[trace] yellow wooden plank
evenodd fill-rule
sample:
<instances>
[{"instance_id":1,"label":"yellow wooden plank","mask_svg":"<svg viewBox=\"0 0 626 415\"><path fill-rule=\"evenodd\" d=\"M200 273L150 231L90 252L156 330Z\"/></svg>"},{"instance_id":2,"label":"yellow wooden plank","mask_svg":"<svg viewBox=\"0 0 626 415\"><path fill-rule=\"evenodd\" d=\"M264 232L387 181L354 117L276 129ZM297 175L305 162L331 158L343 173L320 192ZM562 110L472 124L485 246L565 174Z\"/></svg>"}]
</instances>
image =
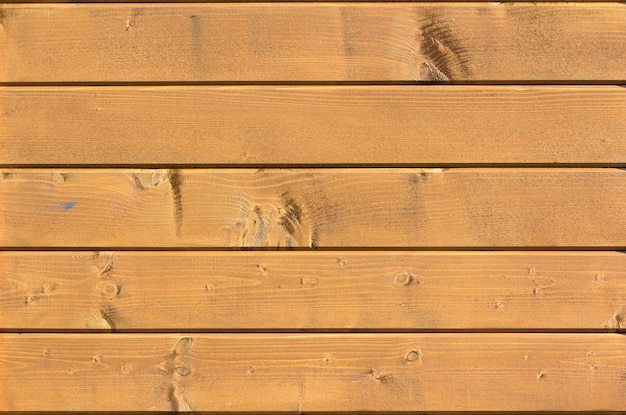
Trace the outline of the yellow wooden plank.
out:
<instances>
[{"instance_id":1,"label":"yellow wooden plank","mask_svg":"<svg viewBox=\"0 0 626 415\"><path fill-rule=\"evenodd\" d=\"M99 329L130 330L275 330L307 329L325 330L346 329L414 330L620 330L626 322L626 254L614 252L256 252L80 252L0 252L0 328L6 330L76 330Z\"/></svg>"},{"instance_id":2,"label":"yellow wooden plank","mask_svg":"<svg viewBox=\"0 0 626 415\"><path fill-rule=\"evenodd\" d=\"M373 410L398 411L553 411L625 410L626 337L613 334L330 334L180 334L91 334L2 334L0 338L0 379L3 386L1 410L26 411L292 411L350 411Z\"/></svg>"},{"instance_id":3,"label":"yellow wooden plank","mask_svg":"<svg viewBox=\"0 0 626 415\"><path fill-rule=\"evenodd\" d=\"M70 4L58 5L36 4L6 4L2 6L2 35L0 39L0 82L91 82L314 81L609 81L622 82L626 77L626 6L615 3L352 3L236 4Z\"/></svg>"},{"instance_id":4,"label":"yellow wooden plank","mask_svg":"<svg viewBox=\"0 0 626 415\"><path fill-rule=\"evenodd\" d=\"M276 87L272 86L200 87L20 87L0 88L0 165L113 164L276 164L419 164L452 165L475 163L605 163L626 164L626 89L615 86L534 86L520 87L498 86L340 86Z\"/></svg>"},{"instance_id":5,"label":"yellow wooden plank","mask_svg":"<svg viewBox=\"0 0 626 415\"><path fill-rule=\"evenodd\" d=\"M469 169L278 169L260 170L242 169L140 170L118 169L4 169L0 183L0 245L6 247L327 247L574 247L619 248L626 246L626 169Z\"/></svg>"}]
</instances>

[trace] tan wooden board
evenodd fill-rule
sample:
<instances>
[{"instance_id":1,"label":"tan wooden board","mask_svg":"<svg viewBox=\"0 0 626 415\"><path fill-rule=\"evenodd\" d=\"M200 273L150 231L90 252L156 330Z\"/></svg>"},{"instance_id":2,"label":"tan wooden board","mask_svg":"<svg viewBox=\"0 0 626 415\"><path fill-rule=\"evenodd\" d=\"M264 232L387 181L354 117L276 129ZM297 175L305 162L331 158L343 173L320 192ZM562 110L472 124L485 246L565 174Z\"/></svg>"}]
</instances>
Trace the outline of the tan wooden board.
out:
<instances>
[{"instance_id":1,"label":"tan wooden board","mask_svg":"<svg viewBox=\"0 0 626 415\"><path fill-rule=\"evenodd\" d=\"M626 169L564 169L552 168L530 169L436 169L211 169L151 170L107 169L4 169L0 178L0 245L6 247L276 247L282 248L377 247L568 247L621 248L626 246Z\"/></svg>"},{"instance_id":2,"label":"tan wooden board","mask_svg":"<svg viewBox=\"0 0 626 415\"><path fill-rule=\"evenodd\" d=\"M329 330L560 330L626 330L626 253L606 252L239 252L4 252L0 253L0 330L84 330L92 329L133 330L295 330L300 329Z\"/></svg>"},{"instance_id":3,"label":"tan wooden board","mask_svg":"<svg viewBox=\"0 0 626 415\"><path fill-rule=\"evenodd\" d=\"M193 87L0 87L0 165L60 165L64 164L133 165L232 165L383 164L446 165L510 163L515 164L553 164L558 163L626 165L626 88L611 86L327 86L279 87L273 86Z\"/></svg>"},{"instance_id":4,"label":"tan wooden board","mask_svg":"<svg viewBox=\"0 0 626 415\"><path fill-rule=\"evenodd\" d=\"M58 411L170 411L354 411L367 410L404 411L552 411L626 410L626 337L613 334L486 334L202 334L0 334L0 378L2 386L1 410Z\"/></svg>"},{"instance_id":5,"label":"tan wooden board","mask_svg":"<svg viewBox=\"0 0 626 415\"><path fill-rule=\"evenodd\" d=\"M36 82L57 83L61 82L110 83L120 82L289 81L480 81L600 81L623 82L626 77L626 6L617 3L369 3L237 3L231 4L72 4L57 5L37 4L4 4L1 9L2 35L0 39L0 83Z\"/></svg>"}]
</instances>

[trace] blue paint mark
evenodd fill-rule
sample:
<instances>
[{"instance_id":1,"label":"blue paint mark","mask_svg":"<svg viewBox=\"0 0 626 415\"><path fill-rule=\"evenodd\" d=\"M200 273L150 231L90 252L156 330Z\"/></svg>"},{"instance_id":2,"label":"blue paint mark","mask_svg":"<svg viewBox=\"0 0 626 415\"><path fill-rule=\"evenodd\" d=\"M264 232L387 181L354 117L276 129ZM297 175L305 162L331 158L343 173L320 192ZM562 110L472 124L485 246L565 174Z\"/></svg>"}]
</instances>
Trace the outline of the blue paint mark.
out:
<instances>
[{"instance_id":1,"label":"blue paint mark","mask_svg":"<svg viewBox=\"0 0 626 415\"><path fill-rule=\"evenodd\" d=\"M73 208L74 208L77 203L76 201L72 201L74 202L69 202L63 203L61 204L61 208L65 211L67 211Z\"/></svg>"}]
</instances>

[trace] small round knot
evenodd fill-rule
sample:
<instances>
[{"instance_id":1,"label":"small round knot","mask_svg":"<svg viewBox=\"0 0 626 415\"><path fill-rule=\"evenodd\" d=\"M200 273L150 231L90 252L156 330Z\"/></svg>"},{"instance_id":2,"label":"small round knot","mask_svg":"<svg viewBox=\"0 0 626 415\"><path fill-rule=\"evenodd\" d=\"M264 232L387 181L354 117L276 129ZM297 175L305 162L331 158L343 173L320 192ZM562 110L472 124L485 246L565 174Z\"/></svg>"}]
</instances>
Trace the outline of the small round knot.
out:
<instances>
[{"instance_id":1,"label":"small round knot","mask_svg":"<svg viewBox=\"0 0 626 415\"><path fill-rule=\"evenodd\" d=\"M113 282L109 281L100 281L96 286L96 287L101 293L103 295L109 298L113 298L117 296L119 293L119 286Z\"/></svg>"},{"instance_id":2,"label":"small round knot","mask_svg":"<svg viewBox=\"0 0 626 415\"><path fill-rule=\"evenodd\" d=\"M407 286L411 284L414 280L413 276L408 272L406 271L400 272L402 273L397 274L394 280L395 284L399 286Z\"/></svg>"},{"instance_id":3,"label":"small round knot","mask_svg":"<svg viewBox=\"0 0 626 415\"><path fill-rule=\"evenodd\" d=\"M52 181L57 184L65 182L66 178L65 174L64 174L60 172L53 172L52 175Z\"/></svg>"},{"instance_id":4,"label":"small round knot","mask_svg":"<svg viewBox=\"0 0 626 415\"><path fill-rule=\"evenodd\" d=\"M191 371L187 366L183 365L180 365L175 367L175 370L178 375L184 377L184 376L188 376L191 372Z\"/></svg>"},{"instance_id":5,"label":"small round knot","mask_svg":"<svg viewBox=\"0 0 626 415\"><path fill-rule=\"evenodd\" d=\"M133 367L133 365L129 363L127 363L122 366L121 370L123 374L127 375L131 374Z\"/></svg>"},{"instance_id":6,"label":"small round knot","mask_svg":"<svg viewBox=\"0 0 626 415\"><path fill-rule=\"evenodd\" d=\"M420 357L420 355L418 351L414 350L412 351L410 351L406 356L406 360L409 362L413 362L417 361Z\"/></svg>"}]
</instances>

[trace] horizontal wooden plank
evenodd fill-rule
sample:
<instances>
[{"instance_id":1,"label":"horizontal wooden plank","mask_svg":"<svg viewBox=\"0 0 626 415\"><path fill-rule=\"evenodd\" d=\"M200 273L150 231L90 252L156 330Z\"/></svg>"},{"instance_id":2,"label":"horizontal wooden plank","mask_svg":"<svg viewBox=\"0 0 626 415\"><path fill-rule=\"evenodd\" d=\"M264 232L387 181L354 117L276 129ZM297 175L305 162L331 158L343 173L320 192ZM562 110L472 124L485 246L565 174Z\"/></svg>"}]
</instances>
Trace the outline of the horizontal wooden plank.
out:
<instances>
[{"instance_id":1,"label":"horizontal wooden plank","mask_svg":"<svg viewBox=\"0 0 626 415\"><path fill-rule=\"evenodd\" d=\"M353 164L376 163L382 164L451 165L478 163L597 163L626 165L626 89L616 86L584 87L433 86L413 87L409 86L201 87L20 87L0 88L0 165L122 164L211 164Z\"/></svg>"},{"instance_id":2,"label":"horizontal wooden plank","mask_svg":"<svg viewBox=\"0 0 626 415\"><path fill-rule=\"evenodd\" d=\"M470 169L220 169L144 170L114 169L4 169L0 182L0 246L9 247L304 247L593 247L621 249L626 246L626 169Z\"/></svg>"},{"instance_id":3,"label":"horizontal wooden plank","mask_svg":"<svg viewBox=\"0 0 626 415\"><path fill-rule=\"evenodd\" d=\"M626 79L626 6L617 3L341 3L253 4L84 4L49 5L8 4L2 6L2 36L0 40L0 82L91 82L318 81L603 81L620 82Z\"/></svg>"},{"instance_id":4,"label":"horizontal wooden plank","mask_svg":"<svg viewBox=\"0 0 626 415\"><path fill-rule=\"evenodd\" d=\"M626 253L608 252L450 252L89 252L0 252L0 330L76 330L99 329L128 330L275 330L310 329L325 330L348 329L423 330L619 330L626 319Z\"/></svg>"},{"instance_id":5,"label":"horizontal wooden plank","mask_svg":"<svg viewBox=\"0 0 626 415\"><path fill-rule=\"evenodd\" d=\"M0 410L87 411L117 410L130 411L350 411L373 410L398 411L480 411L626 410L626 336L611 334L330 334L214 334L172 335L91 334L2 334L0 338L0 378L3 390Z\"/></svg>"}]
</instances>

